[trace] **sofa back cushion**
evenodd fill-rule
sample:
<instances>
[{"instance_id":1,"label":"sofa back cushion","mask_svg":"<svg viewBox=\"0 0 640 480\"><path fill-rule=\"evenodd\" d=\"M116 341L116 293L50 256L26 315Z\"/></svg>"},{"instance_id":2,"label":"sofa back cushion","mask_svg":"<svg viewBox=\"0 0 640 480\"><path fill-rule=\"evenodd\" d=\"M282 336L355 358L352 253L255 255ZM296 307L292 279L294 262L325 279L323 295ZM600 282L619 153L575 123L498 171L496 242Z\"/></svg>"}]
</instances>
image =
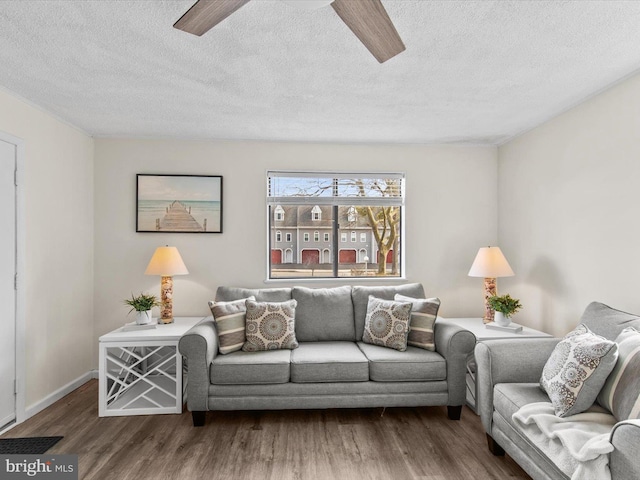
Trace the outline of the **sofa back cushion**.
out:
<instances>
[{"instance_id":1,"label":"sofa back cushion","mask_svg":"<svg viewBox=\"0 0 640 480\"><path fill-rule=\"evenodd\" d=\"M400 294L408 297L419 298L425 298L423 286L419 283L406 284L395 286L352 286L352 294L355 322L355 332L357 341L361 341L363 336L365 321L367 310L369 295L372 295L377 298L388 300L393 300L396 294Z\"/></svg>"},{"instance_id":2,"label":"sofa back cushion","mask_svg":"<svg viewBox=\"0 0 640 480\"><path fill-rule=\"evenodd\" d=\"M257 302L283 302L291 299L291 288L252 289L221 286L217 290L215 300L217 302L226 302L233 301L253 296Z\"/></svg>"},{"instance_id":3,"label":"sofa back cushion","mask_svg":"<svg viewBox=\"0 0 640 480\"><path fill-rule=\"evenodd\" d=\"M633 327L640 330L640 316L614 309L604 304L597 302L592 302L585 310L581 318L580 323L584 324L593 332L609 340L615 341L619 334L627 327Z\"/></svg>"},{"instance_id":4,"label":"sofa back cushion","mask_svg":"<svg viewBox=\"0 0 640 480\"><path fill-rule=\"evenodd\" d=\"M322 288L314 289L302 287L294 287L292 291L292 298L297 300L295 327L297 339L302 342L335 341L355 341L354 310L351 295L351 287L347 286L332 288Z\"/></svg>"}]
</instances>

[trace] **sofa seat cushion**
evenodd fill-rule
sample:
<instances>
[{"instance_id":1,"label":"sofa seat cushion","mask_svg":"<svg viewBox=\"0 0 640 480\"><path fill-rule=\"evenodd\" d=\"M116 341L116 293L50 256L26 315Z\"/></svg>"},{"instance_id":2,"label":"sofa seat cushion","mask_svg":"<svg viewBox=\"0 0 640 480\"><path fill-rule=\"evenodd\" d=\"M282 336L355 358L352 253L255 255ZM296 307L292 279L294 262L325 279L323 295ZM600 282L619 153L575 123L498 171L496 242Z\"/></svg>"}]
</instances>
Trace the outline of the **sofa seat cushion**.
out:
<instances>
[{"instance_id":1,"label":"sofa seat cushion","mask_svg":"<svg viewBox=\"0 0 640 480\"><path fill-rule=\"evenodd\" d=\"M215 357L210 368L210 376L212 384L244 385L253 384L278 384L287 383L290 378L290 350L273 350L271 351L250 352L238 351Z\"/></svg>"},{"instance_id":2,"label":"sofa seat cushion","mask_svg":"<svg viewBox=\"0 0 640 480\"><path fill-rule=\"evenodd\" d=\"M369 376L372 381L386 382L427 381L437 381L446 379L446 361L439 353L409 346L406 351L402 352L384 347L359 342L358 346L369 361Z\"/></svg>"},{"instance_id":3,"label":"sofa seat cushion","mask_svg":"<svg viewBox=\"0 0 640 480\"><path fill-rule=\"evenodd\" d=\"M538 383L503 383L495 385L494 390L494 409L511 424L512 420L512 415L520 409L524 405L537 402L550 402L548 395L541 389Z\"/></svg>"},{"instance_id":4,"label":"sofa seat cushion","mask_svg":"<svg viewBox=\"0 0 640 480\"><path fill-rule=\"evenodd\" d=\"M291 352L291 381L297 383L349 382L369 381L369 371L367 359L354 342L337 342L300 342L299 347Z\"/></svg>"}]
</instances>

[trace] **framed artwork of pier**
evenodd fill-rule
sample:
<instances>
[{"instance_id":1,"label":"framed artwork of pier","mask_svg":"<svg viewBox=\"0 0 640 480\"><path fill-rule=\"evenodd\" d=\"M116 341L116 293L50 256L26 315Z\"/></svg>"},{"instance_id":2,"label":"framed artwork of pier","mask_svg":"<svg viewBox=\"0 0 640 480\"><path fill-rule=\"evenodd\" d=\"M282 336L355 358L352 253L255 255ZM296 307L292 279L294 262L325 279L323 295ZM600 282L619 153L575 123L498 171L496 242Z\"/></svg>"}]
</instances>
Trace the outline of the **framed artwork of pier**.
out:
<instances>
[{"instance_id":1,"label":"framed artwork of pier","mask_svg":"<svg viewBox=\"0 0 640 480\"><path fill-rule=\"evenodd\" d=\"M136 232L177 233L222 233L223 193L223 176L205 175L179 175L137 174Z\"/></svg>"}]
</instances>

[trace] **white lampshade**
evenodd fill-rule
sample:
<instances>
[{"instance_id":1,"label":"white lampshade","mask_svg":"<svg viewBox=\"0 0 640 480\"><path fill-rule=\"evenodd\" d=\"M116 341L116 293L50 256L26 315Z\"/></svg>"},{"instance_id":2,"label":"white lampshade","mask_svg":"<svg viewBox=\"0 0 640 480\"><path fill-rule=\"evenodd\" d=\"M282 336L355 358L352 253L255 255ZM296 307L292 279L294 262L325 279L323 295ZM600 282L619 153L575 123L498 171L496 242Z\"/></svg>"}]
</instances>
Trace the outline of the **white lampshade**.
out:
<instances>
[{"instance_id":1,"label":"white lampshade","mask_svg":"<svg viewBox=\"0 0 640 480\"><path fill-rule=\"evenodd\" d=\"M468 276L475 277L494 278L511 276L515 275L513 271L499 247L482 247L479 250L468 274Z\"/></svg>"},{"instance_id":2,"label":"white lampshade","mask_svg":"<svg viewBox=\"0 0 640 480\"><path fill-rule=\"evenodd\" d=\"M155 251L145 271L145 275L158 275L163 276L184 275L189 273L176 247L164 246L166 247L158 247Z\"/></svg>"}]
</instances>

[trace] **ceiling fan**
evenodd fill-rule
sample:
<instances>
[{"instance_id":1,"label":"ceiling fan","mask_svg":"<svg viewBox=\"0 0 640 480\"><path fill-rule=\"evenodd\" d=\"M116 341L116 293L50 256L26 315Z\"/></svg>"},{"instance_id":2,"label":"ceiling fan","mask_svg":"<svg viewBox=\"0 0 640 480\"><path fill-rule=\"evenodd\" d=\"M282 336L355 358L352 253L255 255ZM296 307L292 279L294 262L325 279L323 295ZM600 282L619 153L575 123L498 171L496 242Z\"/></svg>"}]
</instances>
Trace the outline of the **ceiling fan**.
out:
<instances>
[{"instance_id":1,"label":"ceiling fan","mask_svg":"<svg viewBox=\"0 0 640 480\"><path fill-rule=\"evenodd\" d=\"M380 0L307 0L306 2L296 1L286 2L309 6L316 8L330 4L338 15L379 62L382 63L405 50L404 45ZM198 0L173 26L188 33L201 36L251 0Z\"/></svg>"}]
</instances>

